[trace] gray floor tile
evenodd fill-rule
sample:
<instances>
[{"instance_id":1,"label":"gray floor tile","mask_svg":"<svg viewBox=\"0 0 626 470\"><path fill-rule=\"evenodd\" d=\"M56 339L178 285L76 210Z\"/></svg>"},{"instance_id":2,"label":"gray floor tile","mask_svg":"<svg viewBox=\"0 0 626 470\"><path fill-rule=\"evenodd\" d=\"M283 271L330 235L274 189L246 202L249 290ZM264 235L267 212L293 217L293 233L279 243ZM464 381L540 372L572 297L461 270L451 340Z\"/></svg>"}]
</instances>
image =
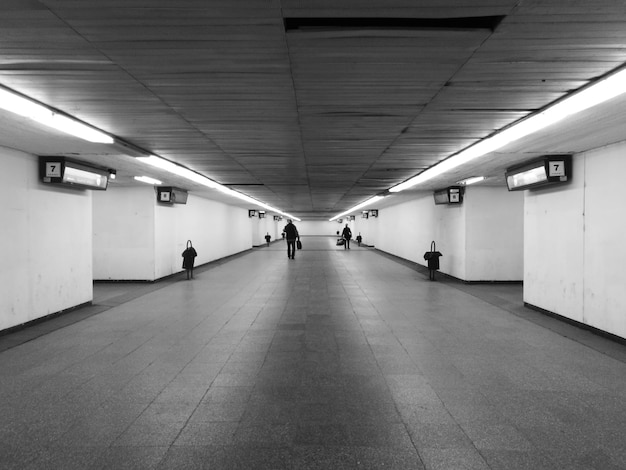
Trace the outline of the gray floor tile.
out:
<instances>
[{"instance_id":1,"label":"gray floor tile","mask_svg":"<svg viewBox=\"0 0 626 470\"><path fill-rule=\"evenodd\" d=\"M425 469L430 470L492 470L490 466L478 450L472 447L467 447L463 448L425 448L419 451L424 464Z\"/></svg>"},{"instance_id":2,"label":"gray floor tile","mask_svg":"<svg viewBox=\"0 0 626 470\"><path fill-rule=\"evenodd\" d=\"M353 449L348 447L335 446L296 445L292 451L292 468L304 470L326 470L330 469L345 470L354 470L358 468L357 460Z\"/></svg>"},{"instance_id":3,"label":"gray floor tile","mask_svg":"<svg viewBox=\"0 0 626 470\"><path fill-rule=\"evenodd\" d=\"M2 468L71 468L366 469L597 469L626 468L623 437L626 432L626 349L620 345L523 310L521 286L467 285L443 278L433 284L419 269L368 248L355 248L348 257L328 244L333 240L311 236L296 262L286 266L282 247L258 249L199 271L192 284L175 279L149 286L117 285L95 286L99 311L1 338L0 350L0 451Z\"/></svg>"}]
</instances>

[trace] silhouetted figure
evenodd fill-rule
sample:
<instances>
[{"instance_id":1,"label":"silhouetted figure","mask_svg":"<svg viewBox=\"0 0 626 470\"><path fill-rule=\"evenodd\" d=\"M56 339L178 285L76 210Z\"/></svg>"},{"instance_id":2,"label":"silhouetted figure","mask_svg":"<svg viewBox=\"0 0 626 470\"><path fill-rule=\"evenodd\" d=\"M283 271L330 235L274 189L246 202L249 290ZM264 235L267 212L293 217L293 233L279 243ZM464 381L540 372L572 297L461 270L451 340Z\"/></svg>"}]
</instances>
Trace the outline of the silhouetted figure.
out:
<instances>
[{"instance_id":1,"label":"silhouetted figure","mask_svg":"<svg viewBox=\"0 0 626 470\"><path fill-rule=\"evenodd\" d=\"M344 245L344 249L350 249L350 246L349 246L352 235L351 231L348 225L349 224L346 224L342 232L342 237L343 237L345 241Z\"/></svg>"},{"instance_id":2,"label":"silhouetted figure","mask_svg":"<svg viewBox=\"0 0 626 470\"><path fill-rule=\"evenodd\" d=\"M195 249L193 248L191 240L188 240L186 247L182 254L183 259L183 263L182 267L186 270L187 279L193 278L193 269L195 260L197 253Z\"/></svg>"},{"instance_id":3,"label":"silhouetted figure","mask_svg":"<svg viewBox=\"0 0 626 470\"><path fill-rule=\"evenodd\" d=\"M287 248L288 258L295 259L296 245L296 240L299 240L299 234L297 229L295 225L293 224L291 219L288 219L288 223L285 227L283 231L285 234L287 242Z\"/></svg>"}]
</instances>

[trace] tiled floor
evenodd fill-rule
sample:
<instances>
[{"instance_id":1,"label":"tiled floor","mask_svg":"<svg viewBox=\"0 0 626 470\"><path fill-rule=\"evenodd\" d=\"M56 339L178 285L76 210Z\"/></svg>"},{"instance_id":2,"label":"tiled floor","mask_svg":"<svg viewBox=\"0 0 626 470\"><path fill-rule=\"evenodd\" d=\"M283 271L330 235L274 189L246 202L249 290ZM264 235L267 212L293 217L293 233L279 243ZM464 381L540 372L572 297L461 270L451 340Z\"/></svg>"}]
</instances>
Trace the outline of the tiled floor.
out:
<instances>
[{"instance_id":1,"label":"tiled floor","mask_svg":"<svg viewBox=\"0 0 626 470\"><path fill-rule=\"evenodd\" d=\"M281 241L197 271L194 281L177 277L152 285L96 285L94 307L98 312L20 343L9 335L0 337L0 346L10 344L0 354L0 469L446 469L626 469L626 366L623 346L523 309L520 286L469 286L444 279L431 283L423 272L368 248L337 249L332 238L309 238L294 260L288 260Z\"/></svg>"}]
</instances>

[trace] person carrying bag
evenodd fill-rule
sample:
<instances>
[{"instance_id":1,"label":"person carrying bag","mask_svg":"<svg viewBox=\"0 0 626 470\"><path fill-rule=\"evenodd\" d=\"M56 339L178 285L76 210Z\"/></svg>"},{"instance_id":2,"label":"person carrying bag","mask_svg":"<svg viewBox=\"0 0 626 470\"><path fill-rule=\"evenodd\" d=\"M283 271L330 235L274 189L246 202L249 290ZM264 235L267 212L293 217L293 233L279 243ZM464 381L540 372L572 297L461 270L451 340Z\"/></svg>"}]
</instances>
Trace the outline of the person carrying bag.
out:
<instances>
[{"instance_id":1,"label":"person carrying bag","mask_svg":"<svg viewBox=\"0 0 626 470\"><path fill-rule=\"evenodd\" d=\"M342 237L345 241L344 245L344 249L350 249L350 241L352 234L348 224L346 224L345 227L342 232Z\"/></svg>"}]
</instances>

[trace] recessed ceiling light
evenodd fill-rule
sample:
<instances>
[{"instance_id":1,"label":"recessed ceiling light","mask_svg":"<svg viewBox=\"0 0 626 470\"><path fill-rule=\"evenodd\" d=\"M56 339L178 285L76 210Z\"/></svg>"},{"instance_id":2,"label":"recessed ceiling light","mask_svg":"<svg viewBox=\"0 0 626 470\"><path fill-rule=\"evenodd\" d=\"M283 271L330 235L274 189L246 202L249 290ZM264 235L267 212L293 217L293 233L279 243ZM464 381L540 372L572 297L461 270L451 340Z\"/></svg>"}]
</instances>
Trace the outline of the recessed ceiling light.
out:
<instances>
[{"instance_id":1,"label":"recessed ceiling light","mask_svg":"<svg viewBox=\"0 0 626 470\"><path fill-rule=\"evenodd\" d=\"M163 183L162 182L156 179L150 177L144 176L136 176L133 178L137 181L148 184L155 185L160 185Z\"/></svg>"},{"instance_id":2,"label":"recessed ceiling light","mask_svg":"<svg viewBox=\"0 0 626 470\"><path fill-rule=\"evenodd\" d=\"M62 114L55 110L34 100L5 88L0 88L0 108L25 117L47 126L85 140L92 142L99 143L111 144L115 141L111 136L70 116Z\"/></svg>"},{"instance_id":3,"label":"recessed ceiling light","mask_svg":"<svg viewBox=\"0 0 626 470\"><path fill-rule=\"evenodd\" d=\"M495 151L514 141L539 131L568 117L618 96L626 92L626 68L623 68L577 91L576 91L538 111L466 148L415 176L389 189L389 192L394 193L408 189L431 179L461 165Z\"/></svg>"},{"instance_id":4,"label":"recessed ceiling light","mask_svg":"<svg viewBox=\"0 0 626 470\"><path fill-rule=\"evenodd\" d=\"M459 181L458 180L456 184L463 185L465 186L473 184L478 183L485 180L487 178L483 176L475 176L473 177L469 177L465 179Z\"/></svg>"}]
</instances>

